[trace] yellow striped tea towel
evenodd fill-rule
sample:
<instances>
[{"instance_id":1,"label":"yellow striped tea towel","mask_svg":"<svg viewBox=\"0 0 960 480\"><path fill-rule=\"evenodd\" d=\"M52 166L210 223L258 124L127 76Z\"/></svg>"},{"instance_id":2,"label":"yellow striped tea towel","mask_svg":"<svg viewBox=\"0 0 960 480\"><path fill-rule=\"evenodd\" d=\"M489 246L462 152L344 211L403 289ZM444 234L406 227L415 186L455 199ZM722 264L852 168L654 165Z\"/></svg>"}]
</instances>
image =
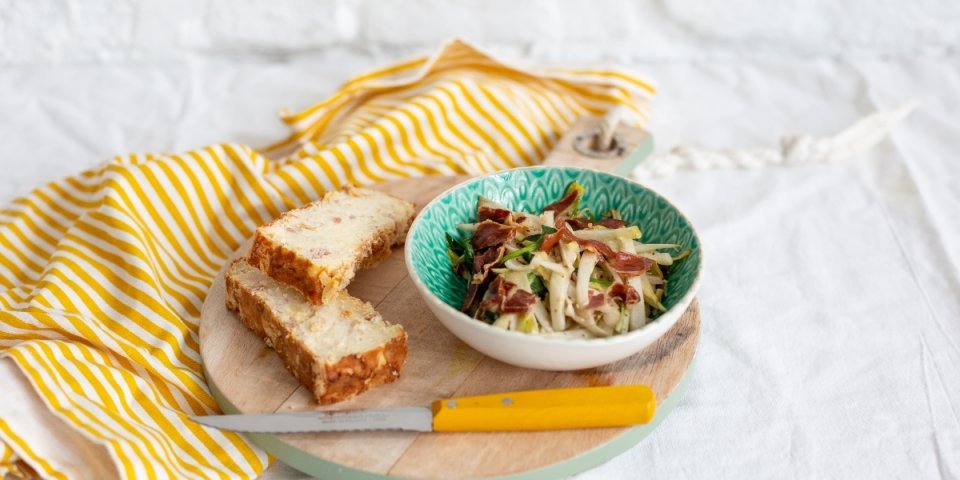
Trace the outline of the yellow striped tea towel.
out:
<instances>
[{"instance_id":1,"label":"yellow striped tea towel","mask_svg":"<svg viewBox=\"0 0 960 480\"><path fill-rule=\"evenodd\" d=\"M24 463L44 477L63 478L90 475L90 467L50 440L40 424L24 426L24 419L39 413L89 443L122 479L256 477L269 463L267 455L238 435L202 427L186 419L186 415L214 413L218 409L204 382L198 343L199 310L209 286L228 256L261 225L286 210L318 198L324 191L348 184L363 185L422 175L475 174L540 162L577 116L602 113L615 106L626 106L644 122L653 88L640 78L611 70L521 69L502 63L457 40L434 54L355 77L328 99L283 119L293 130L289 138L260 152L244 145L218 144L178 154L139 154L120 156L73 177L45 184L0 211L0 367L0 382L20 382L26 391L0 401L0 473ZM53 435L65 442L70 435Z\"/></svg>"}]
</instances>

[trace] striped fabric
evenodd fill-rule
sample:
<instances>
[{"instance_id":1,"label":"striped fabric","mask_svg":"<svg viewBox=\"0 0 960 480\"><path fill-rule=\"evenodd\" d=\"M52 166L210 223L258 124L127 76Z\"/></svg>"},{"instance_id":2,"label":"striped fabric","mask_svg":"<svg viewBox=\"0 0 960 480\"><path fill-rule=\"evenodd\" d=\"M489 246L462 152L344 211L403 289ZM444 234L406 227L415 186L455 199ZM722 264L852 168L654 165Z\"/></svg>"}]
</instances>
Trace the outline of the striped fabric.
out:
<instances>
[{"instance_id":1,"label":"striped fabric","mask_svg":"<svg viewBox=\"0 0 960 480\"><path fill-rule=\"evenodd\" d=\"M258 227L286 210L317 198L322 192L349 184L363 185L422 175L474 174L539 162L578 115L599 114L616 105L625 105L645 120L652 87L638 78L614 71L594 70L525 71L502 64L460 42L453 42L431 57L418 59L353 78L327 100L284 118L294 133L286 140L260 152L244 145L220 144L178 154L142 154L117 157L87 172L42 186L0 211L0 356L12 359L52 410L79 431L105 446L122 478L178 478L255 477L269 464L268 456L240 436L198 426L185 416L218 411L201 375L198 336L199 312L204 296L225 260ZM34 453L29 442L0 418L0 472L18 458L47 478L65 477L59 465Z\"/></svg>"},{"instance_id":2,"label":"striped fabric","mask_svg":"<svg viewBox=\"0 0 960 480\"><path fill-rule=\"evenodd\" d=\"M0 478L2 478L13 471L14 465L18 458L12 449L4 443L0 441Z\"/></svg>"}]
</instances>

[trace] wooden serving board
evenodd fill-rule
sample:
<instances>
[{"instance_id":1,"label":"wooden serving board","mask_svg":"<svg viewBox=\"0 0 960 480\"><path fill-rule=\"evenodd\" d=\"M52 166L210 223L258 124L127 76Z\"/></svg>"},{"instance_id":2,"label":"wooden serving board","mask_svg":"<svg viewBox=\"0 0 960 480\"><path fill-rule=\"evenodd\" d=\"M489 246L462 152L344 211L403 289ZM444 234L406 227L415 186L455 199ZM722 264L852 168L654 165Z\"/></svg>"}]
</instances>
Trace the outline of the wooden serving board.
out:
<instances>
[{"instance_id":1,"label":"wooden serving board","mask_svg":"<svg viewBox=\"0 0 960 480\"><path fill-rule=\"evenodd\" d=\"M637 427L539 432L454 433L368 432L268 435L250 433L249 438L276 457L295 468L321 478L447 478L515 476L529 478L551 478L573 474L599 464L628 449L656 427L682 393L684 377L694 357L700 333L699 307L695 300L674 327L657 342L636 355L605 367L575 372L549 372L513 367L483 356L449 333L429 311L407 274L401 249L395 249L392 255L372 269L361 271L347 289L353 295L371 303L388 322L402 324L408 334L409 355L398 382L374 388L352 400L322 408L283 366L278 356L224 307L224 271L217 277L201 309L200 341L207 382L225 413L257 413L427 405L434 399L518 390L624 384L646 384L652 387L658 399L658 413L653 423ZM374 187L424 206L431 198L467 177L430 177L393 182ZM234 255L239 256L247 252L249 242Z\"/></svg>"}]
</instances>

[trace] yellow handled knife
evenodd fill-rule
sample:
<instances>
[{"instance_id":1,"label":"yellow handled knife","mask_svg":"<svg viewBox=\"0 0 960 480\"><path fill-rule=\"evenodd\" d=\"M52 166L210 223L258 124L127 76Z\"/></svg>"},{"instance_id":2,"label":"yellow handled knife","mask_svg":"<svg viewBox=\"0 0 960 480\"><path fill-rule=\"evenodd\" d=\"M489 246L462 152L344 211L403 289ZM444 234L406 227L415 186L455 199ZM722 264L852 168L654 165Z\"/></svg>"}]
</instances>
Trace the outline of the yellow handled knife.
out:
<instances>
[{"instance_id":1,"label":"yellow handled knife","mask_svg":"<svg viewBox=\"0 0 960 480\"><path fill-rule=\"evenodd\" d=\"M283 433L376 430L447 431L512 431L569 429L626 426L647 423L654 417L656 406L654 392L646 385L633 385L524 391L445 399L434 401L431 407L410 407L337 411L292 412L288 413L199 416L190 417L193 421L207 426L233 431L263 433Z\"/></svg>"}]
</instances>

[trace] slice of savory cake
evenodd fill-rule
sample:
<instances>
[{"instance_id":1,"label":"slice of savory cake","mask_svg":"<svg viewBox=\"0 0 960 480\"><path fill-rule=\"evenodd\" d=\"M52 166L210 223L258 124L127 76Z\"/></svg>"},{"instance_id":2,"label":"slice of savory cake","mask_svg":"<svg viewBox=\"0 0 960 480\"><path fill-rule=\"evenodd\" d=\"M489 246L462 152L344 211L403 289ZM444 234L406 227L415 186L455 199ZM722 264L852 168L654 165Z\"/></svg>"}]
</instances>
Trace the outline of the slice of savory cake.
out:
<instances>
[{"instance_id":1,"label":"slice of savory cake","mask_svg":"<svg viewBox=\"0 0 960 480\"><path fill-rule=\"evenodd\" d=\"M237 313L241 321L276 351L289 371L312 392L319 403L326 404L348 399L372 387L396 380L407 355L406 333L400 325L389 325L370 304L344 293L330 298L324 305L315 305L309 302L296 290L273 280L243 259L231 263L226 275L226 307Z\"/></svg>"},{"instance_id":2,"label":"slice of savory cake","mask_svg":"<svg viewBox=\"0 0 960 480\"><path fill-rule=\"evenodd\" d=\"M274 279L297 289L315 305L329 301L346 287L359 267L369 267L388 255L392 246L402 243L415 213L415 206L411 203L380 192L354 187L348 187L340 191L329 192L321 200L287 212L272 222L257 229L249 259L252 264Z\"/></svg>"}]
</instances>

